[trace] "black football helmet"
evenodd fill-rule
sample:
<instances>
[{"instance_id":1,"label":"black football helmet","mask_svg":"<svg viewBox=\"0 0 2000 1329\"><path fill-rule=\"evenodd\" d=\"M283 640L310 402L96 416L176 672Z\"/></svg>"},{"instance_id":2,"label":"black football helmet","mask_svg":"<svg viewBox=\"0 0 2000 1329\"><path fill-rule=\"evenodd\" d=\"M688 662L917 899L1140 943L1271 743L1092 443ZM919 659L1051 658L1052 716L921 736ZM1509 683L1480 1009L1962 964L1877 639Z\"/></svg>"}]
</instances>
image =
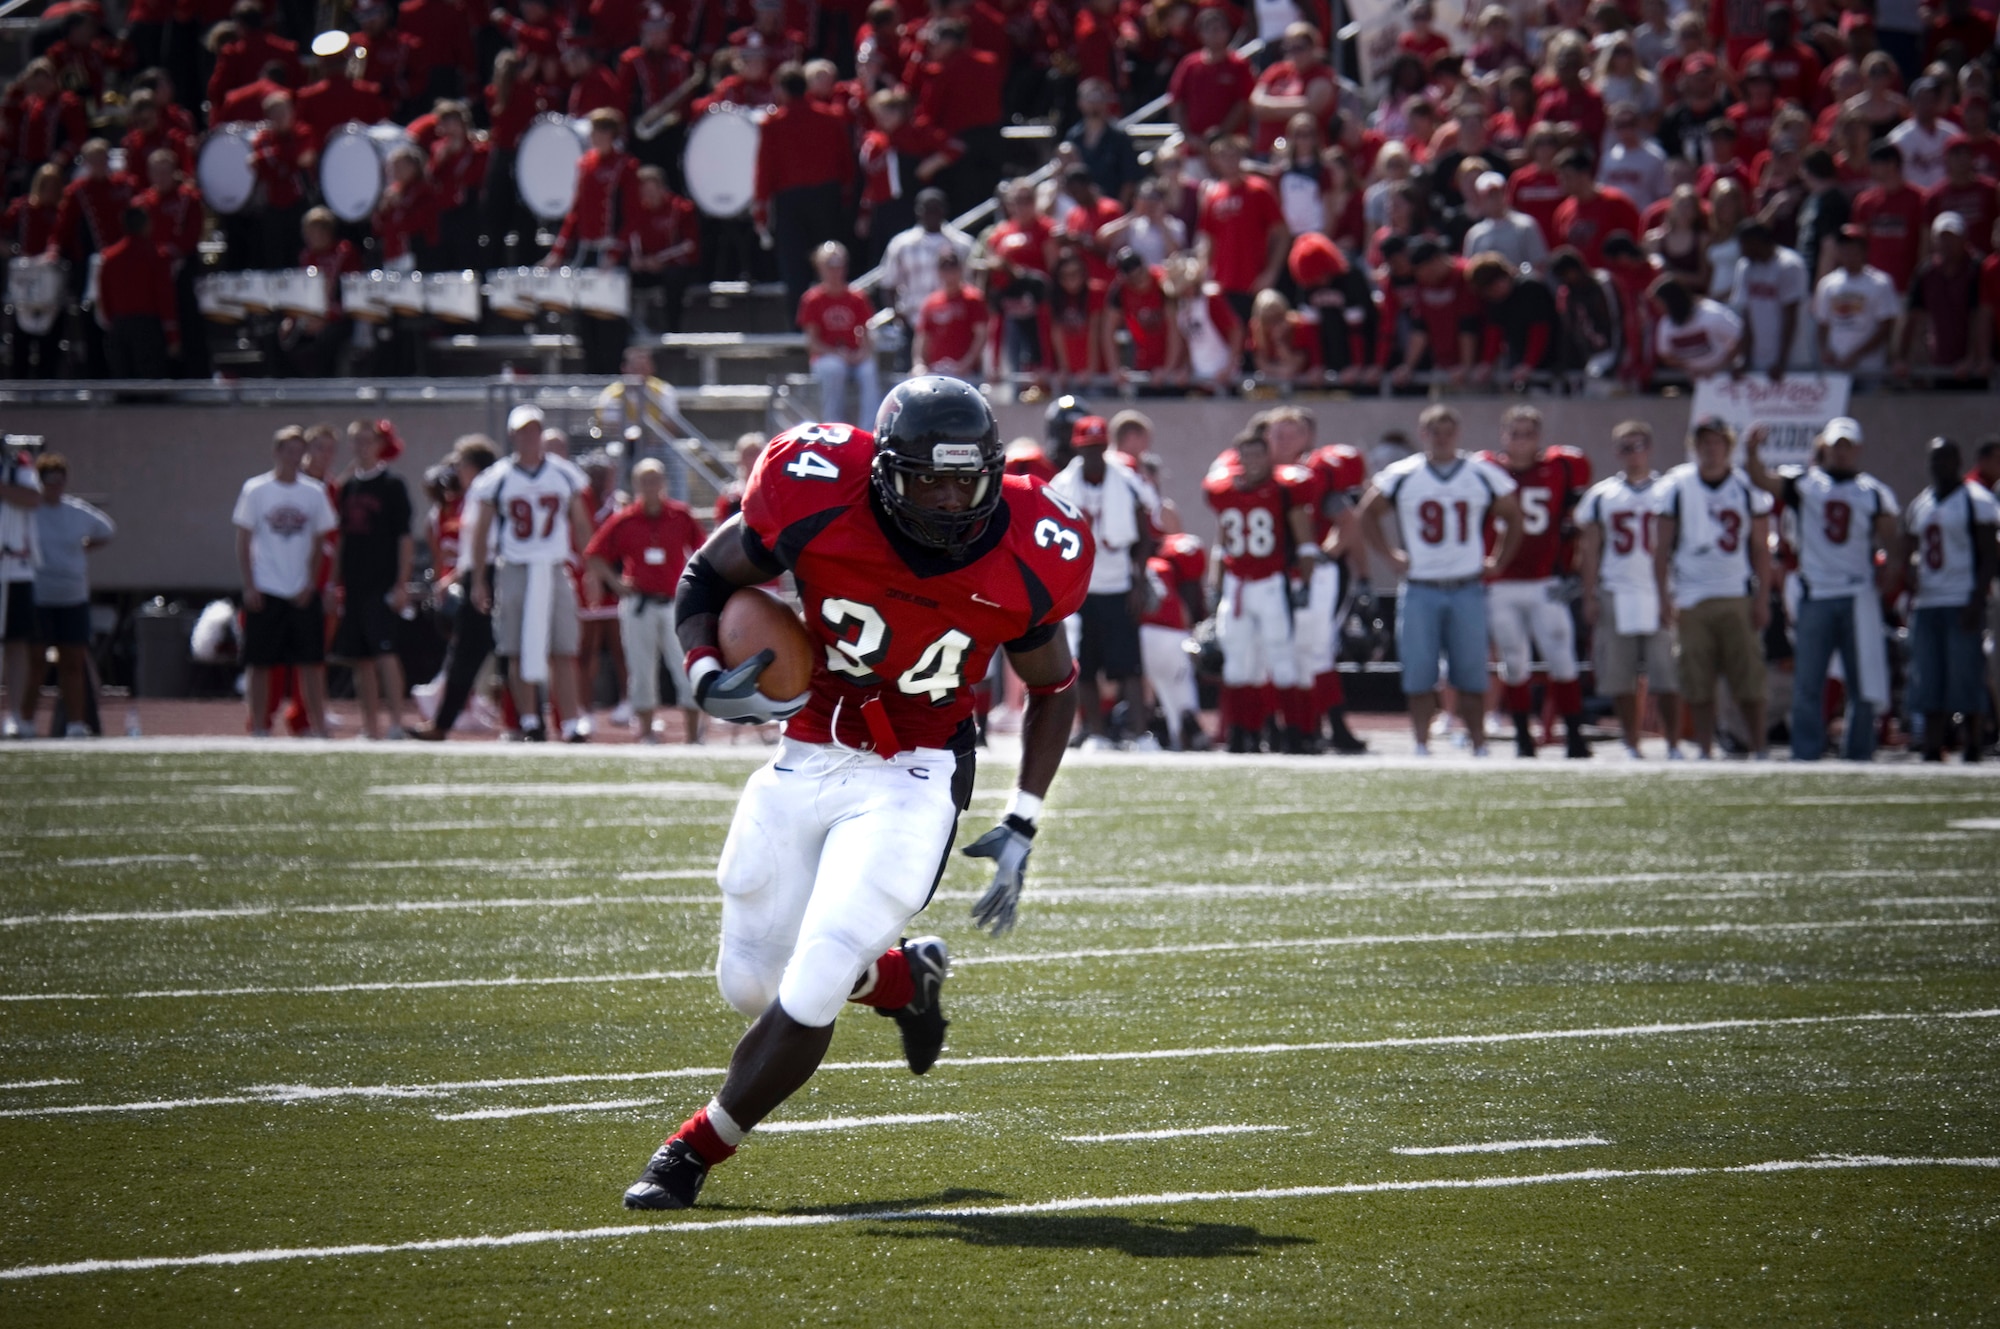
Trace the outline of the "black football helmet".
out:
<instances>
[{"instance_id":1,"label":"black football helmet","mask_svg":"<svg viewBox=\"0 0 2000 1329\"><path fill-rule=\"evenodd\" d=\"M957 557L978 538L1001 504L1004 454L993 413L979 390L960 380L936 375L911 378L896 386L885 396L876 419L872 486L884 510L909 539ZM930 509L915 502L907 488L917 475L939 473L976 474L980 480L972 504L959 512Z\"/></svg>"},{"instance_id":2,"label":"black football helmet","mask_svg":"<svg viewBox=\"0 0 2000 1329\"><path fill-rule=\"evenodd\" d=\"M1073 457L1072 436L1076 422L1095 413L1081 397L1066 393L1051 402L1044 414L1045 434L1044 453L1059 470L1066 467Z\"/></svg>"}]
</instances>

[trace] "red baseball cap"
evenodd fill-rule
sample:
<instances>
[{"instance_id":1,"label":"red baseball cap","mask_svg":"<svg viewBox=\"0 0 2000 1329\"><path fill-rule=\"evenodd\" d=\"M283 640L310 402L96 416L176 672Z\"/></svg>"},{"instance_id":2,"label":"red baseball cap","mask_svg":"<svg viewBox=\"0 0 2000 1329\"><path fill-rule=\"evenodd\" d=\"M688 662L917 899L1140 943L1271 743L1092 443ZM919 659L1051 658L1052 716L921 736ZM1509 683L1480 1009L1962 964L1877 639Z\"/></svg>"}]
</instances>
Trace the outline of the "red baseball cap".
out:
<instances>
[{"instance_id":1,"label":"red baseball cap","mask_svg":"<svg viewBox=\"0 0 2000 1329\"><path fill-rule=\"evenodd\" d=\"M1102 416L1091 415L1079 418L1072 427L1071 444L1073 448L1098 447L1107 446L1109 441L1107 421Z\"/></svg>"},{"instance_id":2,"label":"red baseball cap","mask_svg":"<svg viewBox=\"0 0 2000 1329\"><path fill-rule=\"evenodd\" d=\"M1347 261L1333 241L1321 232L1306 232L1298 236L1292 244L1288 258L1288 267L1295 281L1302 287L1319 286L1348 270Z\"/></svg>"}]
</instances>

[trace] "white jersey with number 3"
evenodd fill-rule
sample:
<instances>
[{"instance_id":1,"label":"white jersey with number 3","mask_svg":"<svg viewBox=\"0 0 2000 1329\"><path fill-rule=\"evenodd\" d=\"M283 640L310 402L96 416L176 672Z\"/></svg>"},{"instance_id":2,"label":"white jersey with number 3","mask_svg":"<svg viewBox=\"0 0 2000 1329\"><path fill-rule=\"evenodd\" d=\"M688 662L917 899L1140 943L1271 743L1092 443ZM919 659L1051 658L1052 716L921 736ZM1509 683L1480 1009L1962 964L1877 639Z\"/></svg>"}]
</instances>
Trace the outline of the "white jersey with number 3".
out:
<instances>
[{"instance_id":1,"label":"white jersey with number 3","mask_svg":"<svg viewBox=\"0 0 2000 1329\"><path fill-rule=\"evenodd\" d=\"M572 497L589 490L588 478L569 460L549 454L534 471L524 470L514 458L505 459L482 472L468 489L468 503L483 503L492 509L493 552L498 563L550 563L567 561L572 551L570 513Z\"/></svg>"},{"instance_id":2,"label":"white jersey with number 3","mask_svg":"<svg viewBox=\"0 0 2000 1329\"><path fill-rule=\"evenodd\" d=\"M1655 581L1654 552L1662 486L1656 473L1636 486L1623 473L1602 480L1585 493L1574 517L1579 528L1593 523L1602 525L1602 550L1599 570L1601 583L1612 589L1651 588Z\"/></svg>"},{"instance_id":3,"label":"white jersey with number 3","mask_svg":"<svg viewBox=\"0 0 2000 1329\"><path fill-rule=\"evenodd\" d=\"M1402 539L1409 558L1408 580L1415 582L1448 581L1480 577L1485 559L1483 527L1486 515L1495 500L1515 492L1517 485L1504 468L1471 456L1461 456L1444 470L1433 465L1428 457L1420 454L1401 459L1377 474L1376 486L1395 506Z\"/></svg>"}]
</instances>

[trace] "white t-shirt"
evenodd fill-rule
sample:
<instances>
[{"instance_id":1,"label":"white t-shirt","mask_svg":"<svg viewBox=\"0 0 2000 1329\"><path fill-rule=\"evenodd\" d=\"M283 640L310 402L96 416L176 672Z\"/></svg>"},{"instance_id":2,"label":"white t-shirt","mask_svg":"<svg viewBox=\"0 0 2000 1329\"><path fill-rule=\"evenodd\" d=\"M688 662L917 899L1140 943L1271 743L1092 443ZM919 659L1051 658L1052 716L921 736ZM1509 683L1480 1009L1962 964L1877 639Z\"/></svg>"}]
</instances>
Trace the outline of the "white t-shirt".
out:
<instances>
[{"instance_id":1,"label":"white t-shirt","mask_svg":"<svg viewBox=\"0 0 2000 1329\"><path fill-rule=\"evenodd\" d=\"M1710 485L1700 477L1696 464L1689 462L1673 468L1662 479L1660 515L1677 520L1672 572L1674 605L1684 610L1711 599L1740 597L1749 594L1753 576L1751 546L1753 518L1770 514L1776 505L1768 493L1751 485L1745 473L1733 468L1718 484Z\"/></svg>"},{"instance_id":2,"label":"white t-shirt","mask_svg":"<svg viewBox=\"0 0 2000 1329\"><path fill-rule=\"evenodd\" d=\"M1904 529L1917 545L1916 589L1912 600L1916 609L1963 607L1972 596L1976 565L1973 527L1980 525L2000 525L2000 503L1990 491L1975 482L1965 482L1940 501L1928 486L1913 499L1903 516Z\"/></svg>"},{"instance_id":3,"label":"white t-shirt","mask_svg":"<svg viewBox=\"0 0 2000 1329\"><path fill-rule=\"evenodd\" d=\"M324 484L302 473L291 483L280 482L272 472L245 481L232 516L234 526L249 532L252 581L257 590L268 596L289 600L310 588L311 559L321 537L335 528L338 520Z\"/></svg>"},{"instance_id":4,"label":"white t-shirt","mask_svg":"<svg viewBox=\"0 0 2000 1329\"><path fill-rule=\"evenodd\" d=\"M521 469L512 456L482 471L467 490L467 507L481 503L494 510L492 529L496 532L492 552L498 561L508 563L566 562L572 552L570 513L572 496L589 491L588 479L571 461L551 454L532 472Z\"/></svg>"},{"instance_id":5,"label":"white t-shirt","mask_svg":"<svg viewBox=\"0 0 2000 1329\"><path fill-rule=\"evenodd\" d=\"M1625 193L1642 212L1671 192L1665 151L1648 139L1635 148L1629 148L1615 141L1606 149L1597 176L1599 186L1612 186Z\"/></svg>"},{"instance_id":6,"label":"white t-shirt","mask_svg":"<svg viewBox=\"0 0 2000 1329\"><path fill-rule=\"evenodd\" d=\"M1929 191L1945 179L1944 158L1945 143L1962 132L1958 125L1942 119L1937 120L1931 130L1924 130L1913 117L1897 125L1887 136L1887 141L1900 149L1903 155L1902 171L1907 184L1920 191ZM1969 53L1974 59L1981 53Z\"/></svg>"},{"instance_id":7,"label":"white t-shirt","mask_svg":"<svg viewBox=\"0 0 2000 1329\"><path fill-rule=\"evenodd\" d=\"M1129 490L1132 520L1130 529L1134 538L1142 534L1147 521L1158 519L1158 501L1146 481L1121 462L1107 461L1105 482L1094 485L1084 482L1080 471L1059 476L1050 486L1081 510L1096 539L1096 552L1087 593L1093 595L1126 593L1132 587L1131 539L1115 545L1107 538L1119 524L1108 529L1104 519L1107 487L1122 486Z\"/></svg>"},{"instance_id":8,"label":"white t-shirt","mask_svg":"<svg viewBox=\"0 0 2000 1329\"><path fill-rule=\"evenodd\" d=\"M1656 473L1635 487L1622 473L1603 479L1586 492L1573 517L1579 527L1598 522L1603 527L1600 566L1600 583L1614 590L1651 588L1655 583L1654 554L1658 513L1664 487Z\"/></svg>"},{"instance_id":9,"label":"white t-shirt","mask_svg":"<svg viewBox=\"0 0 2000 1329\"><path fill-rule=\"evenodd\" d=\"M1450 467L1440 470L1420 453L1392 464L1377 475L1375 484L1394 505L1404 546L1411 562L1406 574L1410 582L1461 580L1481 576L1485 558L1483 522L1495 499L1515 493L1517 484L1504 467L1463 454Z\"/></svg>"},{"instance_id":10,"label":"white t-shirt","mask_svg":"<svg viewBox=\"0 0 2000 1329\"><path fill-rule=\"evenodd\" d=\"M1740 256L1735 265L1730 302L1731 307L1746 319L1754 336L1755 361L1750 368L1760 371L1793 364L1794 345L1780 345L1784 307L1799 306L1792 339L1796 344L1799 330L1809 322L1803 307L1811 285L1803 260L1795 251L1780 246L1768 262L1757 263Z\"/></svg>"},{"instance_id":11,"label":"white t-shirt","mask_svg":"<svg viewBox=\"0 0 2000 1329\"><path fill-rule=\"evenodd\" d=\"M1865 266L1859 274L1851 274L1844 268L1836 268L1820 280L1813 301L1813 320L1826 329L1828 349L1843 357L1851 355L1872 337L1885 320L1893 322L1903 310L1892 279L1876 268ZM1887 367L1887 340L1856 366L1859 370L1880 370Z\"/></svg>"},{"instance_id":12,"label":"white t-shirt","mask_svg":"<svg viewBox=\"0 0 2000 1329\"><path fill-rule=\"evenodd\" d=\"M1735 312L1711 299L1700 297L1695 300L1693 312L1687 323L1679 325L1664 317L1659 322L1656 337L1656 350L1661 360L1679 368L1690 376L1699 377L1718 372L1728 366L1742 338L1742 321Z\"/></svg>"},{"instance_id":13,"label":"white t-shirt","mask_svg":"<svg viewBox=\"0 0 2000 1329\"><path fill-rule=\"evenodd\" d=\"M0 581L12 582L33 581L39 560L35 531L34 510L0 503ZM8 483L41 492L41 484L35 466L0 453L0 471Z\"/></svg>"},{"instance_id":14,"label":"white t-shirt","mask_svg":"<svg viewBox=\"0 0 2000 1329\"><path fill-rule=\"evenodd\" d=\"M1259 38L1269 46L1277 46L1281 41L1286 27L1293 23L1303 21L1305 17L1294 0L1255 0L1254 11L1257 22Z\"/></svg>"},{"instance_id":15,"label":"white t-shirt","mask_svg":"<svg viewBox=\"0 0 2000 1329\"><path fill-rule=\"evenodd\" d=\"M1812 598L1823 599L1848 597L1872 590L1875 571L1873 533L1875 519L1880 515L1897 516L1900 508L1894 492L1866 472L1840 479L1816 466L1804 469L1784 467L1785 505L1797 511L1799 532L1799 574L1802 586Z\"/></svg>"}]
</instances>

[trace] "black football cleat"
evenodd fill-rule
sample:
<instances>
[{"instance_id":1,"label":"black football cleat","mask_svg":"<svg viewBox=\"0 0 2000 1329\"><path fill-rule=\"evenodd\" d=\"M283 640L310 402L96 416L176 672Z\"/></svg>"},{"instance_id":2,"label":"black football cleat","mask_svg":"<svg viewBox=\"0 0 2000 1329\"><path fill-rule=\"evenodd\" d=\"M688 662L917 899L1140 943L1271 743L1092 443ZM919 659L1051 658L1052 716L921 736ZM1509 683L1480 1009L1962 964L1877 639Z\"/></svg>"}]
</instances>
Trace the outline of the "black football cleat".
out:
<instances>
[{"instance_id":1,"label":"black football cleat","mask_svg":"<svg viewBox=\"0 0 2000 1329\"><path fill-rule=\"evenodd\" d=\"M674 1138L665 1142L652 1157L640 1177L624 1193L623 1204L626 1209L659 1210L678 1210L690 1207L694 1204L705 1181L709 1167L684 1139Z\"/></svg>"},{"instance_id":2,"label":"black football cleat","mask_svg":"<svg viewBox=\"0 0 2000 1329\"><path fill-rule=\"evenodd\" d=\"M941 984L949 973L948 949L942 938L928 936L904 942L901 948L908 964L915 994L907 1005L893 1010L878 1010L879 1014L893 1018L899 1027L907 1063L913 1074L923 1075L934 1065L942 1049L949 1021L942 1016L940 997Z\"/></svg>"},{"instance_id":3,"label":"black football cleat","mask_svg":"<svg viewBox=\"0 0 2000 1329\"><path fill-rule=\"evenodd\" d=\"M1591 745L1579 726L1570 728L1567 735L1566 759L1590 759L1593 755Z\"/></svg>"},{"instance_id":4,"label":"black football cleat","mask_svg":"<svg viewBox=\"0 0 2000 1329\"><path fill-rule=\"evenodd\" d=\"M1515 719L1515 741L1517 756L1523 759L1532 759L1536 757L1538 746L1528 719L1518 715Z\"/></svg>"}]
</instances>

